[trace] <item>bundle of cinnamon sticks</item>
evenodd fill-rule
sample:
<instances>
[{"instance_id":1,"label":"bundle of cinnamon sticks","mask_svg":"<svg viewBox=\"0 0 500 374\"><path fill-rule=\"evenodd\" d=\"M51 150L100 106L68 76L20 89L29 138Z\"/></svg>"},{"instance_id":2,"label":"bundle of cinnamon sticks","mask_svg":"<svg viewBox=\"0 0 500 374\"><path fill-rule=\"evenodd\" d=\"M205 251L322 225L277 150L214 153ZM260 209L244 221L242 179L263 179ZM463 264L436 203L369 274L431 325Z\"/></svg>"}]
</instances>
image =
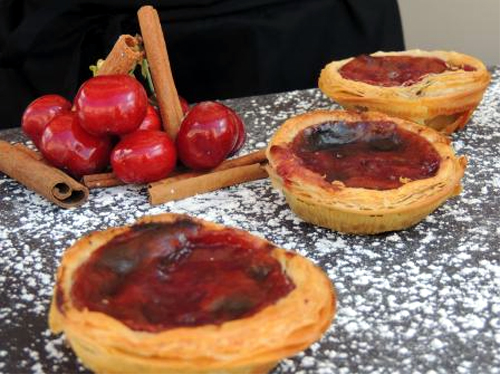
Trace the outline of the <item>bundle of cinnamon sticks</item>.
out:
<instances>
[{"instance_id":1,"label":"bundle of cinnamon sticks","mask_svg":"<svg viewBox=\"0 0 500 374\"><path fill-rule=\"evenodd\" d=\"M52 202L64 208L78 207L87 201L90 189L114 187L125 184L111 172L87 175L83 176L81 184L62 171L49 165L39 152L34 151L19 143L13 145L0 140L0 153L6 157L0 157L0 170L14 179L43 196ZM259 150L237 158L226 160L216 168L205 172L186 171L174 173L165 179L147 185L150 204L155 205L177 200L250 181L266 178L265 164L266 160L265 150Z\"/></svg>"},{"instance_id":2,"label":"bundle of cinnamon sticks","mask_svg":"<svg viewBox=\"0 0 500 374\"><path fill-rule=\"evenodd\" d=\"M152 205L173 201L216 190L226 187L250 181L267 178L267 173L265 170L265 163L266 161L265 150L262 149L237 158L227 160L220 164L217 168L204 172L187 171L179 172L175 172L167 178L148 185L148 190L149 200ZM83 176L83 184L90 189L111 187L124 184L112 173L101 173Z\"/></svg>"}]
</instances>

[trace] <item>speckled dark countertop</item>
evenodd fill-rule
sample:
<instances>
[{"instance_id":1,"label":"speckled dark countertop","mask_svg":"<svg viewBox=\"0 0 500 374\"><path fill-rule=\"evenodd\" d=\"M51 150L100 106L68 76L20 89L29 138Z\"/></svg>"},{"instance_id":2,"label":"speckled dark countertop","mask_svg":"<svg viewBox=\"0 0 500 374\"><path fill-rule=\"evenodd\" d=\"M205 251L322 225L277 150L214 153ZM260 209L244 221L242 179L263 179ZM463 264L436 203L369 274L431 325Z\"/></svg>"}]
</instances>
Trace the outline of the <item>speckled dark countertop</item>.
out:
<instances>
[{"instance_id":1,"label":"speckled dark countertop","mask_svg":"<svg viewBox=\"0 0 500 374\"><path fill-rule=\"evenodd\" d=\"M131 223L142 215L166 212L181 212L248 230L288 249L294 249L318 263L332 279L338 292L338 313L334 323L323 339L295 357L282 361L272 374L299 373L380 373L384 372L417 373L500 373L500 69L493 70L493 80L480 106L465 130L453 136L455 151L468 156L469 164L463 181L464 189L460 196L449 201L414 228L399 232L367 237L351 236L312 226L295 217L280 194L272 188L267 179L155 207L149 206L145 189L137 186L118 187L92 191L88 202L80 208L65 211L49 203L5 176L0 174L0 371L6 373L57 373L86 372L61 337L51 335L47 327L47 315L56 267L65 248L82 235L95 230ZM281 94L227 101L245 120L251 136L243 152L263 147L278 125L292 115L315 109L336 107L315 89ZM0 131L0 138L12 141L26 141L18 130Z\"/></svg>"}]
</instances>

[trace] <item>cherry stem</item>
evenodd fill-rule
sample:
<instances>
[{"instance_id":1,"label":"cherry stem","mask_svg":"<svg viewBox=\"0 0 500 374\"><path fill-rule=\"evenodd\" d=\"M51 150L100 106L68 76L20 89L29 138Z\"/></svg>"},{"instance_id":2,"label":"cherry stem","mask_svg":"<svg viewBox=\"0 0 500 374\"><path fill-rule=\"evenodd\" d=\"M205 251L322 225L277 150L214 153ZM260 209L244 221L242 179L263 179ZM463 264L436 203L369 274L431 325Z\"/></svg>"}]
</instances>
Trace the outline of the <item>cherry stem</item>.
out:
<instances>
[{"instance_id":1,"label":"cherry stem","mask_svg":"<svg viewBox=\"0 0 500 374\"><path fill-rule=\"evenodd\" d=\"M156 97L153 83L151 73L149 68L149 64L146 58L143 58L140 64L141 64L141 73L146 80L148 84L148 86L152 94Z\"/></svg>"}]
</instances>

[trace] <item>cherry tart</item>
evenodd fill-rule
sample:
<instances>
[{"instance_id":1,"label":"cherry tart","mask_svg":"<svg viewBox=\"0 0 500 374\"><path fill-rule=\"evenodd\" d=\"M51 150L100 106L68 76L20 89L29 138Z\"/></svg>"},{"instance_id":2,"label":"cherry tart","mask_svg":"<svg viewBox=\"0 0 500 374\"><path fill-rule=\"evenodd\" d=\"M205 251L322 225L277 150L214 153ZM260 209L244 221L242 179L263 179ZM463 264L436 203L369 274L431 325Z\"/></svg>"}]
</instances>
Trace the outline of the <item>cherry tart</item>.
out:
<instances>
[{"instance_id":1,"label":"cherry tart","mask_svg":"<svg viewBox=\"0 0 500 374\"><path fill-rule=\"evenodd\" d=\"M79 240L65 252L59 269L49 316L50 329L55 333L64 332L71 346L84 365L98 373L267 373L281 359L301 351L317 340L330 325L335 312L336 300L331 282L323 272L304 257L277 247L265 240L238 229L230 228L182 215L164 214L144 218L132 226L116 228L94 233Z\"/></svg>"},{"instance_id":2,"label":"cherry tart","mask_svg":"<svg viewBox=\"0 0 500 374\"><path fill-rule=\"evenodd\" d=\"M319 87L324 93L347 109L380 111L393 116L405 118L448 134L464 127L481 100L490 80L490 75L482 62L473 57L455 52L437 51L429 52L418 50L411 50L402 52L378 52L371 55L364 55L330 63L320 72Z\"/></svg>"},{"instance_id":3,"label":"cherry tart","mask_svg":"<svg viewBox=\"0 0 500 374\"><path fill-rule=\"evenodd\" d=\"M374 112L316 111L294 117L286 121L273 136L267 149L267 156L269 161L268 172L274 186L283 192L292 210L305 221L342 232L361 234L373 234L388 231L405 229L417 223L442 204L445 200L461 191L460 181L467 163L465 157L456 157L447 137L429 128L401 119Z\"/></svg>"}]
</instances>

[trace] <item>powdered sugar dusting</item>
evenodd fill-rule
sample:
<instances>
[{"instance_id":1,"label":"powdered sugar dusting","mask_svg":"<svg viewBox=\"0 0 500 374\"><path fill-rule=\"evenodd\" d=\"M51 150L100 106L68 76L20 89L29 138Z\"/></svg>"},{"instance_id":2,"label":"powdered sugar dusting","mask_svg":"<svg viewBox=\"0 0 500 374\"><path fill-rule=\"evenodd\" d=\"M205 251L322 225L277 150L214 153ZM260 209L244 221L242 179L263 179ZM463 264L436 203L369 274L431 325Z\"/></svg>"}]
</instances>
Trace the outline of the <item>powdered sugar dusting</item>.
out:
<instances>
[{"instance_id":1,"label":"powdered sugar dusting","mask_svg":"<svg viewBox=\"0 0 500 374\"><path fill-rule=\"evenodd\" d=\"M0 210L2 214L0 225L0 301L0 372L48 373L86 372L66 345L62 336L54 336L47 329L47 313L52 291L54 273L64 250L79 237L92 231L131 223L141 216L166 212L186 213L209 220L242 228L309 257L326 271L335 284L338 297L338 313L334 323L322 340L296 356L282 361L273 374L419 372L437 373L444 372L500 372L500 258L498 250L500 240L499 215L500 169L500 70L497 69L483 101L465 130L453 136L455 149L470 159L463 183L465 189L460 196L449 201L413 229L369 237L345 235L313 226L302 221L291 212L282 196L272 188L268 180L262 180L154 207L149 205L144 186L125 186L92 191L89 202L77 209L61 210L4 176L0 176ZM290 116L314 109L335 108L317 89L227 101L244 119L251 133L242 153L263 147L279 125ZM16 129L0 133L2 138L12 141L25 140Z\"/></svg>"}]
</instances>

